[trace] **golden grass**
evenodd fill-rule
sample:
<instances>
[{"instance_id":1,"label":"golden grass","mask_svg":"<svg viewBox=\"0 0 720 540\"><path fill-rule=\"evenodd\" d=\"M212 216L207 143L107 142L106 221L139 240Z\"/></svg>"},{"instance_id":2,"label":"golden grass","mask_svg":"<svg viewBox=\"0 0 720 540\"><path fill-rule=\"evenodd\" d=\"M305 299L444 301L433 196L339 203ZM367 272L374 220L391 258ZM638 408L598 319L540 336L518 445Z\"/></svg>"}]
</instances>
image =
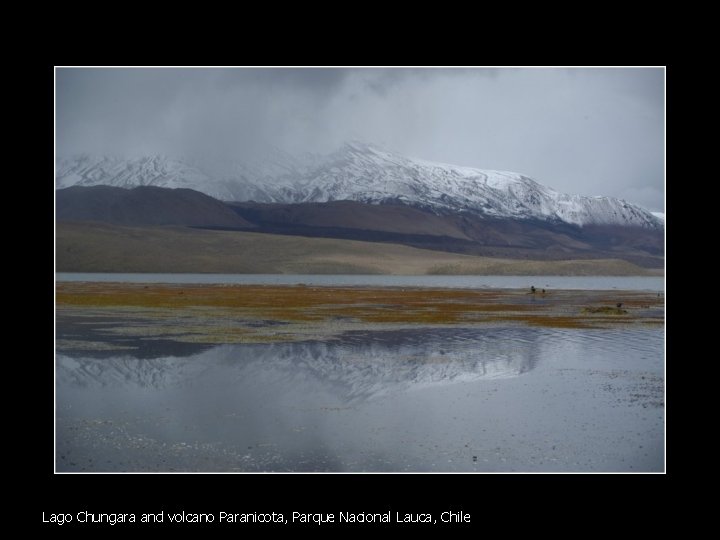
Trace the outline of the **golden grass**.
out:
<instances>
[{"instance_id":1,"label":"golden grass","mask_svg":"<svg viewBox=\"0 0 720 540\"><path fill-rule=\"evenodd\" d=\"M125 283L78 283L59 283L56 292L57 309L93 316L104 314L125 318L139 317L153 321L147 331L159 335L185 330L199 341L203 335L212 340L252 340L260 336L265 340L292 339L293 329L314 327L321 331L329 324L358 325L445 325L503 323L560 328L590 328L622 323L662 322L662 317L638 315L648 308L662 308L662 299L648 293L620 291L610 298L607 291L554 291L546 295L529 295L526 291L496 290L286 286L129 284ZM247 322L266 320L285 323L283 336L274 330ZM628 312L621 317L612 316L617 309L606 304L622 301Z\"/></svg>"}]
</instances>

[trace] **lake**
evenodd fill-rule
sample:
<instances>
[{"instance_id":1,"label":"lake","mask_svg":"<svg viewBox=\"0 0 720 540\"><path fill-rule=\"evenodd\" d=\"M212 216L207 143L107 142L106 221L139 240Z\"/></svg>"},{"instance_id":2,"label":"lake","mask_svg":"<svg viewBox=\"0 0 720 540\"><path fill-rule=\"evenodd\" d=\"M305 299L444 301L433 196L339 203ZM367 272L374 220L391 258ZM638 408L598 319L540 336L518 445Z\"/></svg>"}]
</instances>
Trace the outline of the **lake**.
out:
<instances>
[{"instance_id":1,"label":"lake","mask_svg":"<svg viewBox=\"0 0 720 540\"><path fill-rule=\"evenodd\" d=\"M410 287L477 288L522 289L531 285L551 289L609 290L629 290L664 291L664 277L630 276L447 276L443 275L423 276L369 275L302 275L268 274L216 274L88 273L56 273L57 282L71 281L149 283L235 284L262 285L294 285L301 284L317 286L385 286Z\"/></svg>"},{"instance_id":2,"label":"lake","mask_svg":"<svg viewBox=\"0 0 720 540\"><path fill-rule=\"evenodd\" d=\"M169 349L138 357L127 351L58 352L56 368L56 467L58 471L297 471L421 471L662 471L664 466L664 332L663 328L573 329L510 326L349 332L333 340L212 346L181 352ZM445 277L342 276L356 285L371 277L385 284L454 283L446 286L500 286L488 277ZM307 276L271 276L287 283ZM602 278L609 284L637 278ZM543 286L543 278L517 278ZM255 276L233 276L229 279L269 279ZM196 279L227 279L204 275ZM333 280L338 276L313 276Z\"/></svg>"}]
</instances>

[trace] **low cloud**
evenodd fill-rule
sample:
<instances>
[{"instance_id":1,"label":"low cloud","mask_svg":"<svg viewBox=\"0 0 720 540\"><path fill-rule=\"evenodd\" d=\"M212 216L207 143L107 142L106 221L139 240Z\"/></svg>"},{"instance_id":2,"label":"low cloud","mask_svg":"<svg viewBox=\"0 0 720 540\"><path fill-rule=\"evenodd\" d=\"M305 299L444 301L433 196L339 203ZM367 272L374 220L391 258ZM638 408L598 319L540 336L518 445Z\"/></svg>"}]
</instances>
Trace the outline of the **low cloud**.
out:
<instances>
[{"instance_id":1,"label":"low cloud","mask_svg":"<svg viewBox=\"0 0 720 540\"><path fill-rule=\"evenodd\" d=\"M58 69L56 76L57 147L59 155L79 153L200 155L239 159L265 145L274 145L292 152L330 152L348 139L362 139L414 157L478 167L522 172L558 190L573 193L622 197L656 210L663 206L664 72L660 69L159 69Z\"/></svg>"}]
</instances>

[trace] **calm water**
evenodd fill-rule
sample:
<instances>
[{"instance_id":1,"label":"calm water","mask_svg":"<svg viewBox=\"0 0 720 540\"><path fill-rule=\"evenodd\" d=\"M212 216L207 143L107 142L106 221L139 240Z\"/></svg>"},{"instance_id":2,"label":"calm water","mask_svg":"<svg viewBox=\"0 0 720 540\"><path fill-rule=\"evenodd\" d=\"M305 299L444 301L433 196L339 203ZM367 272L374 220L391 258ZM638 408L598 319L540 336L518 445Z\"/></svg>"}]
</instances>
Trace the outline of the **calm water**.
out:
<instances>
[{"instance_id":1,"label":"calm water","mask_svg":"<svg viewBox=\"0 0 720 540\"><path fill-rule=\"evenodd\" d=\"M616 289L631 290L664 291L664 277L631 276L627 277L601 276L402 276L380 275L293 275L271 274L198 274L106 273L56 273L57 281L137 282L152 283L198 283L221 284L275 284L286 285L303 284L319 286L392 286L470 288L526 288L532 285L549 288L562 289L606 290Z\"/></svg>"},{"instance_id":2,"label":"calm water","mask_svg":"<svg viewBox=\"0 0 720 540\"><path fill-rule=\"evenodd\" d=\"M216 346L184 356L133 357L132 353L57 355L57 470L63 471L518 471L663 470L663 331L659 329L617 330L566 330L514 327L363 332L352 332L335 341Z\"/></svg>"}]
</instances>

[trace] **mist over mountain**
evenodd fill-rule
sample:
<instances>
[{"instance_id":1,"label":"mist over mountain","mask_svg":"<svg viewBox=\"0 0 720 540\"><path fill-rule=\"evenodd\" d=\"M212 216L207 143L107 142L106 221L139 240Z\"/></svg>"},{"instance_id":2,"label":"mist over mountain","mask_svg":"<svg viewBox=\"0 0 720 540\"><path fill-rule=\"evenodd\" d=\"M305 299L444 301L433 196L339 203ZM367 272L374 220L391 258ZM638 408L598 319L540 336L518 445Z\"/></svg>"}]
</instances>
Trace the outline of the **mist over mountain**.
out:
<instances>
[{"instance_id":1,"label":"mist over mountain","mask_svg":"<svg viewBox=\"0 0 720 540\"><path fill-rule=\"evenodd\" d=\"M519 173L478 169L408 158L365 143L350 142L327 156L307 155L296 157L277 150L248 162L226 164L211 172L202 164L164 156L153 156L136 159L86 155L58 161L57 187L104 185L126 188L140 186L194 189L222 201L251 201L261 203L311 203L348 200L372 204L399 203L441 214L464 212L492 219L533 220L576 225L614 225L661 229L664 221L637 205L609 197L590 197L560 193Z\"/></svg>"},{"instance_id":2,"label":"mist over mountain","mask_svg":"<svg viewBox=\"0 0 720 540\"><path fill-rule=\"evenodd\" d=\"M229 231L248 231L277 235L377 242L473 256L533 260L620 259L645 268L662 268L664 249L664 216L618 199L563 194L518 173L482 170L409 158L364 143L350 142L331 154L292 156L275 148L240 162L172 158L165 156L126 159L117 157L85 155L59 161L57 168L57 217L58 221L101 222L127 226L175 225ZM147 268L164 268L162 261L149 261ZM81 260L72 266L85 267Z\"/></svg>"}]
</instances>

